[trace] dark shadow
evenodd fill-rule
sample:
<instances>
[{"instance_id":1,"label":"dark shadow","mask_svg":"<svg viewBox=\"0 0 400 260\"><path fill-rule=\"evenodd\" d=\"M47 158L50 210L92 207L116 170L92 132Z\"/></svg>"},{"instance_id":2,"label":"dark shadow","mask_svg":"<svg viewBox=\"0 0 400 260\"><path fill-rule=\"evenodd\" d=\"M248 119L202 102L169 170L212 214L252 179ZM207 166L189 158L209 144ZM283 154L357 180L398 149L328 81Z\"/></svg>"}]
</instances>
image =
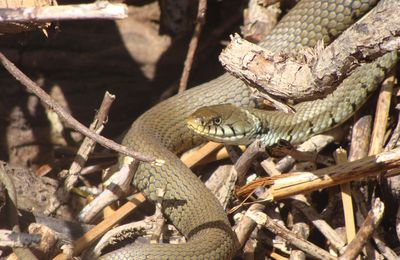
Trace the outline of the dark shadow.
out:
<instances>
[{"instance_id":1,"label":"dark shadow","mask_svg":"<svg viewBox=\"0 0 400 260\"><path fill-rule=\"evenodd\" d=\"M106 91L116 95L117 99L110 111L109 123L104 131L105 135L118 136L149 104L148 96L152 96L152 91L149 87L149 81L142 73L139 66L130 56L120 38L120 35L113 21L80 21L60 23L60 32L50 28L48 39L40 32L31 32L26 34L2 36L0 50L15 63L18 67L35 81L39 79L46 92L56 85L61 89L72 115L86 126L90 123ZM51 141L42 138L50 138L50 132L42 133L45 129L50 131L48 122L42 106L40 104L35 106L36 110L33 116L27 109L30 94L3 69L0 69L0 112L2 143L2 153L1 158L7 160L6 147L5 128L10 123L10 112L19 107L26 122L33 130L34 140L39 140L43 144L50 145ZM39 152L37 156L38 158L43 154ZM44 145L39 145L43 149Z\"/></svg>"}]
</instances>

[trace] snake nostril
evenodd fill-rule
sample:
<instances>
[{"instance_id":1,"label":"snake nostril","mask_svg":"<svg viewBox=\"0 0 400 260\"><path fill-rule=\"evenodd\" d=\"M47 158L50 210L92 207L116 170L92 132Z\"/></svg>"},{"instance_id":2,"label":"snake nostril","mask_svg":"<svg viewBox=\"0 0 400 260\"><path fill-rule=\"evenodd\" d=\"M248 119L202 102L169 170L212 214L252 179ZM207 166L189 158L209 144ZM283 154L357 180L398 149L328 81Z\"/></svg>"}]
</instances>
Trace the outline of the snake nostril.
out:
<instances>
[{"instance_id":1,"label":"snake nostril","mask_svg":"<svg viewBox=\"0 0 400 260\"><path fill-rule=\"evenodd\" d=\"M204 126L205 122L203 119L204 118L198 117L196 117L192 119L193 123L198 126Z\"/></svg>"}]
</instances>

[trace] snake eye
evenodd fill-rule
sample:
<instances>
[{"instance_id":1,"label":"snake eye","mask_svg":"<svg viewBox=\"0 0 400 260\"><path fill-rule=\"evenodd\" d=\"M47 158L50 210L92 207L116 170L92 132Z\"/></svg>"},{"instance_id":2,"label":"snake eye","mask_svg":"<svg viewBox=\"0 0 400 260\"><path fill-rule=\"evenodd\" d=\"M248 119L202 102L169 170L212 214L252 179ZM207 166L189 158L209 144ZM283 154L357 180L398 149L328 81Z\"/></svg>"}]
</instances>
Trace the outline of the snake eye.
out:
<instances>
[{"instance_id":1,"label":"snake eye","mask_svg":"<svg viewBox=\"0 0 400 260\"><path fill-rule=\"evenodd\" d=\"M222 121L221 117L217 117L213 118L213 124L218 126L219 125L223 122Z\"/></svg>"}]
</instances>

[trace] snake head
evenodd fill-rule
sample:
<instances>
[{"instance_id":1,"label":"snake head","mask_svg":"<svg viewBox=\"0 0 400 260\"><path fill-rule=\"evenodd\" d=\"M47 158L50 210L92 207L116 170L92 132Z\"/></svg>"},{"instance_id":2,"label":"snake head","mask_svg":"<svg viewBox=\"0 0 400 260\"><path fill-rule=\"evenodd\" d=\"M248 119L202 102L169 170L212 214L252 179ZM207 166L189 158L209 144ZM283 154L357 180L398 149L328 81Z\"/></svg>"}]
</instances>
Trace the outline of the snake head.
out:
<instances>
[{"instance_id":1,"label":"snake head","mask_svg":"<svg viewBox=\"0 0 400 260\"><path fill-rule=\"evenodd\" d=\"M221 105L217 105L202 107L197 110L187 118L186 123L187 127L195 132L209 140L222 143L231 144L248 144L255 140L259 131L260 131L261 125L260 120L246 109L230 104L223 104Z\"/></svg>"}]
</instances>

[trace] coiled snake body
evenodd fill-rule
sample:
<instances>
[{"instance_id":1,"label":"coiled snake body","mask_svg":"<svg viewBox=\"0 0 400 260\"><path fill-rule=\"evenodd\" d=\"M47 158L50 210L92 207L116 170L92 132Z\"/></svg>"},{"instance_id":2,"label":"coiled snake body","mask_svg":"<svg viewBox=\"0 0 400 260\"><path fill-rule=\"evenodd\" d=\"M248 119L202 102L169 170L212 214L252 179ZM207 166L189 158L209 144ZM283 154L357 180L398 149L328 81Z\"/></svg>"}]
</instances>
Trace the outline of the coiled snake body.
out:
<instances>
[{"instance_id":1,"label":"coiled snake body","mask_svg":"<svg viewBox=\"0 0 400 260\"><path fill-rule=\"evenodd\" d=\"M147 163L141 163L133 179L133 184L146 195L149 200L153 201L157 199L156 190L161 189L165 192L162 204L163 213L187 239L187 243L175 245L171 244L137 244L119 249L104 256L109 259L231 259L238 248L237 240L224 211L218 201L207 189L204 185L179 159L176 155L204 141L200 136L195 134L186 127L185 120L197 109L204 106L229 103L246 108L250 108L256 106L251 97L251 91L239 80L229 75L225 75L175 96L153 107L135 121L124 139L123 144L128 146L144 154L151 155L165 160L166 164L162 166L154 166ZM285 16L271 34L260 44L271 50L291 50L301 46L313 46L320 38L328 43L372 7L378 0L303 0ZM375 84L383 78L382 70L375 73L369 72L376 80L368 82ZM300 116L310 112L309 105L302 108L296 108ZM274 122L279 130L280 122L287 116L281 114ZM303 130L299 127L290 131L292 135ZM340 107L338 103L326 103L325 105ZM295 122L296 114L288 122ZM348 92L348 95L357 95L357 92ZM331 102L341 102L339 98ZM314 116L317 120L318 109ZM362 95L359 99L366 99ZM347 118L351 115L342 115ZM284 123L281 128L285 130Z\"/></svg>"}]
</instances>

